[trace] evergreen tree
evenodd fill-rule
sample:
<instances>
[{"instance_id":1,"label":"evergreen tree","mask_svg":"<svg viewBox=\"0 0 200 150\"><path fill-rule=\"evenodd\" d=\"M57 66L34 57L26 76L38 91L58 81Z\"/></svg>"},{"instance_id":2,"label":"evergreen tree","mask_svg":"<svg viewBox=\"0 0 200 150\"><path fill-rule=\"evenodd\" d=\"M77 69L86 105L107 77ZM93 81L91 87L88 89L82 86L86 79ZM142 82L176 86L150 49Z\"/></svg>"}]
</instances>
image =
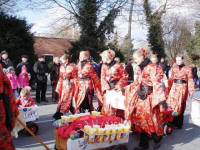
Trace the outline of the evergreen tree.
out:
<instances>
[{"instance_id":1,"label":"evergreen tree","mask_svg":"<svg viewBox=\"0 0 200 150\"><path fill-rule=\"evenodd\" d=\"M186 45L187 51L188 53L190 58L192 59L194 63L199 64L200 62L200 22L196 22L195 25L195 34L192 38L192 40L188 42L187 47Z\"/></svg>"},{"instance_id":2,"label":"evergreen tree","mask_svg":"<svg viewBox=\"0 0 200 150\"><path fill-rule=\"evenodd\" d=\"M0 51L6 50L8 52L9 56L9 57L15 66L16 65L21 61L21 55L25 54L29 56L29 59L31 63L33 63L35 59L33 44L34 44L33 35L30 31L31 27L31 25L27 25L26 21L24 20L19 19L13 16L9 16L2 12L0 14Z\"/></svg>"},{"instance_id":3,"label":"evergreen tree","mask_svg":"<svg viewBox=\"0 0 200 150\"><path fill-rule=\"evenodd\" d=\"M150 6L149 1L150 0L144 0L144 8L146 17L146 21L147 21L149 25L148 40L151 46L151 51L152 49L153 53L157 54L159 58L167 56L165 55L164 46L163 36L162 23L161 18L164 12L165 11L157 11L153 13Z\"/></svg>"},{"instance_id":4,"label":"evergreen tree","mask_svg":"<svg viewBox=\"0 0 200 150\"><path fill-rule=\"evenodd\" d=\"M125 36L125 37L122 42L119 49L120 49L121 53L124 55L126 61L131 58L131 57L133 46L132 41L131 43L128 37L129 36ZM128 55L127 50L128 49L130 49L131 47L130 55L128 58L127 53ZM129 45L130 44L132 45Z\"/></svg>"},{"instance_id":5,"label":"evergreen tree","mask_svg":"<svg viewBox=\"0 0 200 150\"><path fill-rule=\"evenodd\" d=\"M108 36L112 33L113 33L114 23L115 18L116 18L119 11L118 9L111 9L105 18L100 22L98 22L98 14L100 10L101 1L95 0L79 0L78 3L78 14L75 16L79 25L81 32L80 39L78 42L72 43L73 48L69 51L71 52L73 61L77 60L79 52L82 50L89 50L91 54L95 59L99 58L99 55L101 51L106 49L107 47L105 43Z\"/></svg>"},{"instance_id":6,"label":"evergreen tree","mask_svg":"<svg viewBox=\"0 0 200 150\"><path fill-rule=\"evenodd\" d=\"M116 57L119 57L122 63L124 60L124 56L122 52L121 52L119 47L118 36L117 32L115 32L113 39L114 40L109 43L108 44L108 48L109 48L115 51Z\"/></svg>"}]
</instances>

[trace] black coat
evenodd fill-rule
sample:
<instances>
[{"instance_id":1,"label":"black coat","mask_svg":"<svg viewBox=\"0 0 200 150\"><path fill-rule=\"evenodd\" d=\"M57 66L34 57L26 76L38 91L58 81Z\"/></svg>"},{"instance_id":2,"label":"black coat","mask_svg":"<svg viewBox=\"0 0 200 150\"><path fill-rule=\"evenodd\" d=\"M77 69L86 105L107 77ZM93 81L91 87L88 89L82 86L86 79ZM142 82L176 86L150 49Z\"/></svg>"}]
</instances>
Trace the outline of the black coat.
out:
<instances>
[{"instance_id":1,"label":"black coat","mask_svg":"<svg viewBox=\"0 0 200 150\"><path fill-rule=\"evenodd\" d=\"M8 67L13 66L13 64L9 58L5 59L6 60L2 59L1 58L1 63L3 68L7 69Z\"/></svg>"},{"instance_id":2,"label":"black coat","mask_svg":"<svg viewBox=\"0 0 200 150\"><path fill-rule=\"evenodd\" d=\"M22 65L23 67L25 65L27 69L27 72L31 74L31 77L33 73L32 66L29 62L21 62L17 65L16 69L16 73L18 76L21 72Z\"/></svg>"},{"instance_id":3,"label":"black coat","mask_svg":"<svg viewBox=\"0 0 200 150\"><path fill-rule=\"evenodd\" d=\"M164 63L160 62L159 64L162 68L164 72L166 71L167 67L168 66Z\"/></svg>"},{"instance_id":4,"label":"black coat","mask_svg":"<svg viewBox=\"0 0 200 150\"><path fill-rule=\"evenodd\" d=\"M48 73L48 67L46 63L44 62L37 61L34 65L33 69L36 75L36 78L37 82L47 82L47 75L46 77L45 73Z\"/></svg>"},{"instance_id":5,"label":"black coat","mask_svg":"<svg viewBox=\"0 0 200 150\"><path fill-rule=\"evenodd\" d=\"M50 78L52 86L57 85L58 79L59 79L60 65L56 65L54 62L51 73L50 74Z\"/></svg>"},{"instance_id":6,"label":"black coat","mask_svg":"<svg viewBox=\"0 0 200 150\"><path fill-rule=\"evenodd\" d=\"M198 78L197 71L197 67L193 67L192 69L192 73L194 78Z\"/></svg>"},{"instance_id":7,"label":"black coat","mask_svg":"<svg viewBox=\"0 0 200 150\"><path fill-rule=\"evenodd\" d=\"M132 64L128 64L125 68L125 69L128 74L128 80L131 80L129 81L134 80L134 73L133 69Z\"/></svg>"}]
</instances>

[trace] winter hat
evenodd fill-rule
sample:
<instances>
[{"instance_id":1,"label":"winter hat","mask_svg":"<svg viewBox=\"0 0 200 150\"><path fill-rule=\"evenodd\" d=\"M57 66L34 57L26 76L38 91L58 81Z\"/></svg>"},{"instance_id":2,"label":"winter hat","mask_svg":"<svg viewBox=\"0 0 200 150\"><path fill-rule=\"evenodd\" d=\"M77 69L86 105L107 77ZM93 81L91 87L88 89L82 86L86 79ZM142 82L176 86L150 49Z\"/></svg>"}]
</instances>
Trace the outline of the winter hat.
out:
<instances>
[{"instance_id":1,"label":"winter hat","mask_svg":"<svg viewBox=\"0 0 200 150\"><path fill-rule=\"evenodd\" d=\"M12 66L11 66L7 68L8 71L12 71L10 70L15 71L14 67Z\"/></svg>"},{"instance_id":2,"label":"winter hat","mask_svg":"<svg viewBox=\"0 0 200 150\"><path fill-rule=\"evenodd\" d=\"M28 56L26 55L22 55L21 58L27 58L28 60Z\"/></svg>"},{"instance_id":3,"label":"winter hat","mask_svg":"<svg viewBox=\"0 0 200 150\"><path fill-rule=\"evenodd\" d=\"M1 55L6 54L8 54L7 51L3 50L1 53Z\"/></svg>"}]
</instances>

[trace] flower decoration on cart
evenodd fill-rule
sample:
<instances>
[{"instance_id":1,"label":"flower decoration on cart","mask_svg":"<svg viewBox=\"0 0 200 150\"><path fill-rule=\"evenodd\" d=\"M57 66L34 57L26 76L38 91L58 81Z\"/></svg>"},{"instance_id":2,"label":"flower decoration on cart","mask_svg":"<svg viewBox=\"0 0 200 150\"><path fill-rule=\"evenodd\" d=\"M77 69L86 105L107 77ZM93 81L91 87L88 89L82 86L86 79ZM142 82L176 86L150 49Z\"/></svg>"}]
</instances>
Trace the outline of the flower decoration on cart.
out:
<instances>
[{"instance_id":1,"label":"flower decoration on cart","mask_svg":"<svg viewBox=\"0 0 200 150\"><path fill-rule=\"evenodd\" d=\"M117 140L119 140L122 138L128 138L129 133L132 126L128 123L124 123L122 119L120 117L112 116L108 116L102 115L98 112L92 112L92 114L79 114L67 116L62 116L62 119L55 121L53 125L57 128L59 137L64 138L69 138L72 140L74 140L78 138L84 137L84 140L89 143L96 143L109 142Z\"/></svg>"}]
</instances>

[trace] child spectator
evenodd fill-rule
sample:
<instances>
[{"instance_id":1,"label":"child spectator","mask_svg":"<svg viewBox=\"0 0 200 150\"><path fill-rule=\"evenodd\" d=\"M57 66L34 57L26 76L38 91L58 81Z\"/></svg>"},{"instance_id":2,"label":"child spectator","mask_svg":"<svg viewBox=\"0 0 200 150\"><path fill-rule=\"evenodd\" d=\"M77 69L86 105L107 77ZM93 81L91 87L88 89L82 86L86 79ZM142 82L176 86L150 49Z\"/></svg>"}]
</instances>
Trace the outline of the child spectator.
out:
<instances>
[{"instance_id":1,"label":"child spectator","mask_svg":"<svg viewBox=\"0 0 200 150\"><path fill-rule=\"evenodd\" d=\"M11 85L15 98L19 97L17 96L19 95L17 90L18 86L18 79L15 73L15 71L13 67L11 66L12 67L8 67L6 74L10 81Z\"/></svg>"},{"instance_id":2,"label":"child spectator","mask_svg":"<svg viewBox=\"0 0 200 150\"><path fill-rule=\"evenodd\" d=\"M35 103L33 99L32 99L30 95L31 89L31 87L27 86L23 88L22 89L20 93L20 95L17 99L17 103L18 107L31 107L35 105Z\"/></svg>"},{"instance_id":3,"label":"child spectator","mask_svg":"<svg viewBox=\"0 0 200 150\"><path fill-rule=\"evenodd\" d=\"M21 89L27 86L29 86L30 75L27 71L27 67L24 65L23 67L22 65L21 72L22 73L20 73L18 78L19 82L19 88Z\"/></svg>"}]
</instances>

